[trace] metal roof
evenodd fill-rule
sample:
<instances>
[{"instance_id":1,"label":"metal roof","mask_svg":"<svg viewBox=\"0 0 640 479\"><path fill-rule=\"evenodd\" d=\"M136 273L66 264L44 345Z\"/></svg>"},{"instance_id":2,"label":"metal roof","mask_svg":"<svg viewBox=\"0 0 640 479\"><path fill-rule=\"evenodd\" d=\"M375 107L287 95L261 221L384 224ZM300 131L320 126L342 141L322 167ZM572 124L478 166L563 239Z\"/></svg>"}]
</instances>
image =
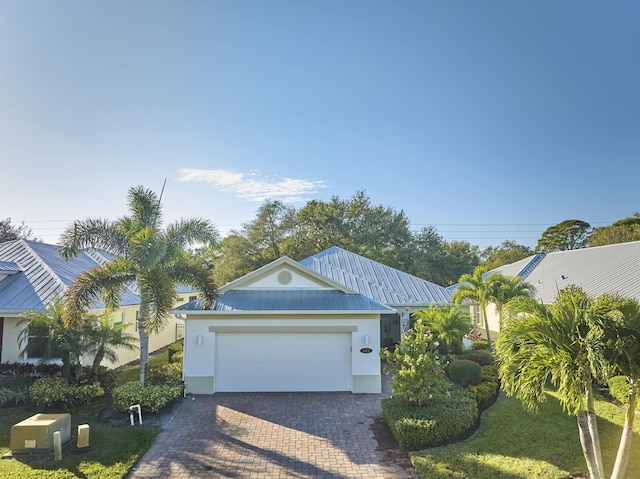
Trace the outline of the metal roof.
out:
<instances>
[{"instance_id":1,"label":"metal roof","mask_svg":"<svg viewBox=\"0 0 640 479\"><path fill-rule=\"evenodd\" d=\"M223 292L209 310L216 311L362 311L376 312L385 311L393 312L391 308L379 303L359 294L349 294L336 290L295 290L291 289L271 290L248 290L242 289ZM176 311L186 311L201 310L201 300L194 300L176 309Z\"/></svg>"},{"instance_id":2,"label":"metal roof","mask_svg":"<svg viewBox=\"0 0 640 479\"><path fill-rule=\"evenodd\" d=\"M348 251L338 247L333 247L300 261L302 265L354 291L378 302L392 306L422 306L432 304L450 304L451 292L443 287Z\"/></svg>"},{"instance_id":3,"label":"metal roof","mask_svg":"<svg viewBox=\"0 0 640 479\"><path fill-rule=\"evenodd\" d=\"M0 244L0 260L3 264L14 263L20 270L0 281L0 311L18 311L43 310L54 298L62 296L68 287L78 275L102 263L94 259L96 255L91 255L85 252L81 252L74 258L66 260L61 257L55 245L20 239ZM127 289L120 305L128 305L139 304L139 297Z\"/></svg>"},{"instance_id":4,"label":"metal roof","mask_svg":"<svg viewBox=\"0 0 640 479\"><path fill-rule=\"evenodd\" d=\"M0 274L8 274L6 275L14 274L18 272L20 272L20 268L15 262L1 261L0 262Z\"/></svg>"},{"instance_id":5,"label":"metal roof","mask_svg":"<svg viewBox=\"0 0 640 479\"><path fill-rule=\"evenodd\" d=\"M535 298L547 304L552 303L558 291L571 284L579 286L588 294L597 295L605 293L618 293L627 297L634 297L640 299L640 241L535 255L515 263L497 268L491 271L512 276L519 276L536 288Z\"/></svg>"}]
</instances>

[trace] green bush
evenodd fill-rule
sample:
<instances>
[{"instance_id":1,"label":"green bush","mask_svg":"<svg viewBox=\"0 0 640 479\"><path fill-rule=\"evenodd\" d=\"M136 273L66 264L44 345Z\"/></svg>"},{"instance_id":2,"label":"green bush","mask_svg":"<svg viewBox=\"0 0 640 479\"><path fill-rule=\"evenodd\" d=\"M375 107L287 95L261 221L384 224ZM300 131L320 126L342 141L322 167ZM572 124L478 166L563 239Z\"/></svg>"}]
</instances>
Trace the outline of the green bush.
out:
<instances>
[{"instance_id":1,"label":"green bush","mask_svg":"<svg viewBox=\"0 0 640 479\"><path fill-rule=\"evenodd\" d=\"M629 401L629 393L630 387L628 378L625 376L615 376L608 381L609 391L610 395L618 401L623 404L628 405ZM637 406L640 410L640 401Z\"/></svg>"},{"instance_id":2,"label":"green bush","mask_svg":"<svg viewBox=\"0 0 640 479\"><path fill-rule=\"evenodd\" d=\"M182 363L183 361L184 355L183 351L179 351L172 355L171 362L174 363Z\"/></svg>"},{"instance_id":3,"label":"green bush","mask_svg":"<svg viewBox=\"0 0 640 479\"><path fill-rule=\"evenodd\" d=\"M29 390L28 386L23 386L16 388L0 387L0 408L2 407L17 406L22 403L27 403L29 399Z\"/></svg>"},{"instance_id":4,"label":"green bush","mask_svg":"<svg viewBox=\"0 0 640 479\"><path fill-rule=\"evenodd\" d=\"M115 388L112 394L114 409L121 412L128 413L130 405L140 404L144 412L151 413L156 413L161 409L176 401L182 396L184 388L182 384L152 385L144 387L140 386L138 382L131 382Z\"/></svg>"},{"instance_id":5,"label":"green bush","mask_svg":"<svg viewBox=\"0 0 640 479\"><path fill-rule=\"evenodd\" d=\"M184 339L180 340L175 342L170 345L168 349L168 362L170 363L175 362L182 361L182 355L179 360L174 356L180 353L183 353L184 349Z\"/></svg>"},{"instance_id":6,"label":"green bush","mask_svg":"<svg viewBox=\"0 0 640 479\"><path fill-rule=\"evenodd\" d=\"M42 378L35 381L29 388L29 397L32 403L39 408L63 407L68 411L73 410L78 405L90 402L95 398L104 395L104 390L99 383L90 384L77 386L68 384L65 378Z\"/></svg>"},{"instance_id":7,"label":"green bush","mask_svg":"<svg viewBox=\"0 0 640 479\"><path fill-rule=\"evenodd\" d=\"M409 450L415 450L445 444L464 434L472 428L478 418L478 408L475 400L469 392L457 386L451 384L450 396L434 396L433 400L424 406L417 406L409 403L402 397L396 396L382 400L382 408L385 419L399 445L403 448Z\"/></svg>"},{"instance_id":8,"label":"green bush","mask_svg":"<svg viewBox=\"0 0 640 479\"><path fill-rule=\"evenodd\" d=\"M477 385L482 381L482 367L476 362L464 359L458 359L450 363L448 367L448 376L453 382L462 386Z\"/></svg>"},{"instance_id":9,"label":"green bush","mask_svg":"<svg viewBox=\"0 0 640 479\"><path fill-rule=\"evenodd\" d=\"M175 384L180 384L182 381L182 363L178 362L166 363L158 367L150 369L148 383L152 385Z\"/></svg>"},{"instance_id":10,"label":"green bush","mask_svg":"<svg viewBox=\"0 0 640 479\"><path fill-rule=\"evenodd\" d=\"M458 359L464 359L473 361L483 366L494 364L494 358L490 351L483 350L473 351L475 350L470 350L458 356Z\"/></svg>"},{"instance_id":11,"label":"green bush","mask_svg":"<svg viewBox=\"0 0 640 479\"><path fill-rule=\"evenodd\" d=\"M483 339L478 339L480 340L473 340L472 343L472 349L477 351L484 350L490 350L490 348L487 340Z\"/></svg>"}]
</instances>

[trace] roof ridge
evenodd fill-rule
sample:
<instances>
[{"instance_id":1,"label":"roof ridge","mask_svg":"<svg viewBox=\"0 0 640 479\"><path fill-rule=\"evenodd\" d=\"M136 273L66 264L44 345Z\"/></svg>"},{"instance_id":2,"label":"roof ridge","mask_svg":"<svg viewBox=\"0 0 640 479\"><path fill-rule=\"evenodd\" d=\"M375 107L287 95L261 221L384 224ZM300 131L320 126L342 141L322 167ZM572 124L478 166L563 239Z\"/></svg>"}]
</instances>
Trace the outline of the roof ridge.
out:
<instances>
[{"instance_id":1,"label":"roof ridge","mask_svg":"<svg viewBox=\"0 0 640 479\"><path fill-rule=\"evenodd\" d=\"M45 262L42 259L28 243L25 239L20 239L19 241L40 267L48 274L53 278L57 285L62 288L62 292L66 291L67 287L62 280L58 274ZM46 304L48 301L50 295L47 295L47 297L43 297L37 289L36 293L41 301Z\"/></svg>"}]
</instances>

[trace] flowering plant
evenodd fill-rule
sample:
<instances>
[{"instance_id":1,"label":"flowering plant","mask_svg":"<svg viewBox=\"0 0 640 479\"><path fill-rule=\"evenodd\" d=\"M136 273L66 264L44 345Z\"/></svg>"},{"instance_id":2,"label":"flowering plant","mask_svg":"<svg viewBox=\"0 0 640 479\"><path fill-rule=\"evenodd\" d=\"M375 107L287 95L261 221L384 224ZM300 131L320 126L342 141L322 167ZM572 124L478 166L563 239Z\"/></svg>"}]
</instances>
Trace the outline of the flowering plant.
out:
<instances>
[{"instance_id":1,"label":"flowering plant","mask_svg":"<svg viewBox=\"0 0 640 479\"><path fill-rule=\"evenodd\" d=\"M396 347L394 351L384 348L380 353L380 357L385 360L384 373L390 377L391 389L395 395L401 395L411 404L422 406L435 396L450 396L450 384L446 377L437 349L439 343L433 340L430 330L419 318L413 328L403 333L402 340Z\"/></svg>"}]
</instances>

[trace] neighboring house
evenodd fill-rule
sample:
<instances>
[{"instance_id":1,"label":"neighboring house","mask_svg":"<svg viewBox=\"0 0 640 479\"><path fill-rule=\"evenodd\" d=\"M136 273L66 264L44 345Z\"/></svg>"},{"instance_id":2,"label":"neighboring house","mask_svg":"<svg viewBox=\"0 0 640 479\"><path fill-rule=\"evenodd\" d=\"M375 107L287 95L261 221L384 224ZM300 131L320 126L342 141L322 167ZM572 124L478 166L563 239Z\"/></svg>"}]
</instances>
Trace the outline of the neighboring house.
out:
<instances>
[{"instance_id":1,"label":"neighboring house","mask_svg":"<svg viewBox=\"0 0 640 479\"><path fill-rule=\"evenodd\" d=\"M304 266L364 296L393 308L392 313L382 317L381 324L381 347L390 347L400 341L401 330L406 330L411 312L423 310L432 305L451 305L451 292L443 287L348 251L338 247L332 247L299 262Z\"/></svg>"},{"instance_id":2,"label":"neighboring house","mask_svg":"<svg viewBox=\"0 0 640 479\"><path fill-rule=\"evenodd\" d=\"M210 394L218 392L281 391L350 391L356 393L379 393L381 389L380 362L380 316L393 313L392 309L314 271L288 258L283 257L220 288L219 297L208 310L202 310L200 301L193 301L176 309L185 320L185 344L183 370L187 393Z\"/></svg>"},{"instance_id":3,"label":"neighboring house","mask_svg":"<svg viewBox=\"0 0 640 479\"><path fill-rule=\"evenodd\" d=\"M640 300L640 241L610 245L534 255L514 263L502 266L486 273L487 274L497 273L520 278L535 287L535 299L544 304L552 304L558 291L570 285L580 286L589 295L600 295L606 293L618 293L626 297L633 297ZM497 335L500 328L499 318L495 306L491 304L488 310L489 329Z\"/></svg>"},{"instance_id":4,"label":"neighboring house","mask_svg":"<svg viewBox=\"0 0 640 479\"><path fill-rule=\"evenodd\" d=\"M43 311L57 297L61 297L77 276L91 268L109 261L108 257L96 251L81 252L73 259L65 260L59 254L55 245L20 239L0 244L0 363L22 361L36 362L40 359L36 350L28 350L27 358L20 358L20 352L25 345L19 344L18 338L21 330L20 315L28 311ZM134 288L126 288L120 307L112 316L114 323L125 323L129 325L127 330L130 334L137 335L137 320L140 300ZM182 336L184 327L182 321L172 316L167 325L161 332L150 337L150 351L156 350L169 344ZM139 351L119 351L117 364L104 364L114 367L139 359ZM195 294L182 287L178 292L183 302L194 298Z\"/></svg>"}]
</instances>

